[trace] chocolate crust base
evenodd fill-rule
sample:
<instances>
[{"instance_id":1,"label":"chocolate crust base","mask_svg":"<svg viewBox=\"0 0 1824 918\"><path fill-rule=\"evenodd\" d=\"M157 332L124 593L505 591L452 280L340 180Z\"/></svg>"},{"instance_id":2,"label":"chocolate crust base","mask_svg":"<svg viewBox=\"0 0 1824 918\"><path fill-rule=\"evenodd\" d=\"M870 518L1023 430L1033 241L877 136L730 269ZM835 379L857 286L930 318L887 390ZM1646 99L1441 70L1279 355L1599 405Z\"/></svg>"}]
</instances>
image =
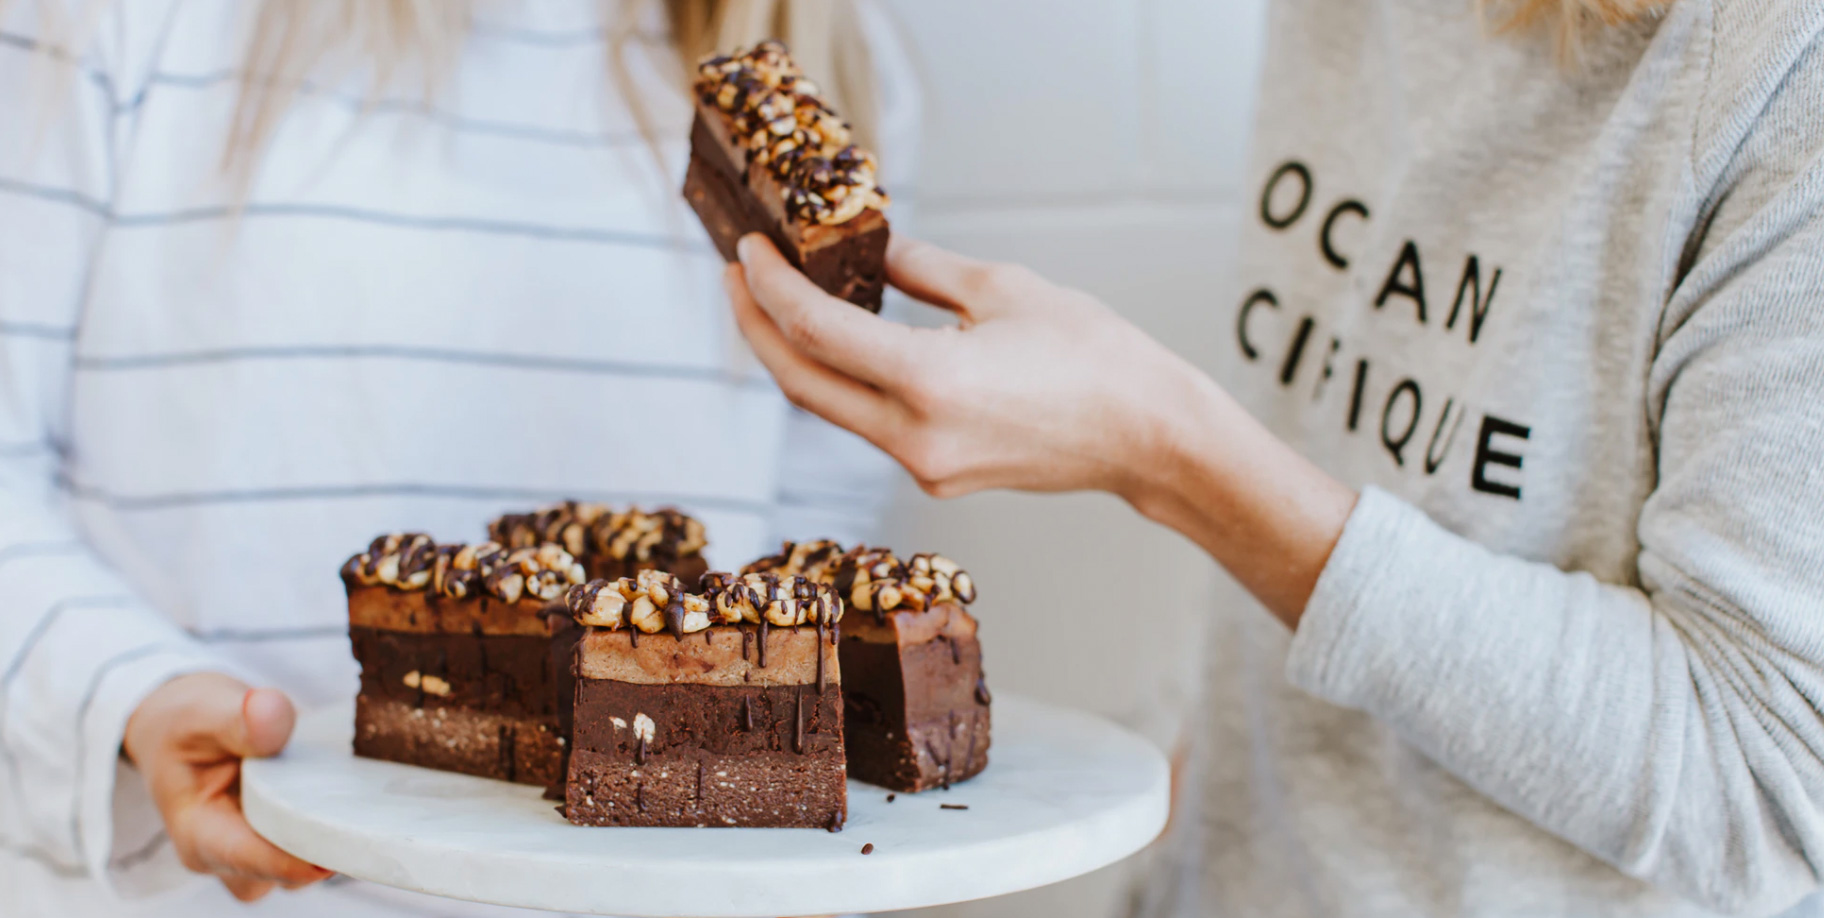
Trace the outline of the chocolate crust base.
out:
<instances>
[{"instance_id":1,"label":"chocolate crust base","mask_svg":"<svg viewBox=\"0 0 1824 918\"><path fill-rule=\"evenodd\" d=\"M561 779L562 743L554 715L531 717L489 713L461 707L415 707L404 700L361 696L356 699L354 753L360 756L519 783L547 786Z\"/></svg>"},{"instance_id":2,"label":"chocolate crust base","mask_svg":"<svg viewBox=\"0 0 1824 918\"><path fill-rule=\"evenodd\" d=\"M781 253L816 285L832 295L879 313L886 282L885 259L890 232L888 223L878 210L869 210L846 223L833 226L815 225L800 227L771 212L745 176L754 172L733 160L708 123L700 105L691 132L691 154L683 193L726 261L736 261L736 241L750 231L767 234ZM771 181L770 172L760 181Z\"/></svg>"},{"instance_id":3,"label":"chocolate crust base","mask_svg":"<svg viewBox=\"0 0 1824 918\"><path fill-rule=\"evenodd\" d=\"M833 683L820 693L814 685L723 686L694 684L640 684L582 678L578 683L572 752L569 760L565 817L579 825L650 826L718 826L840 828L847 815L841 689Z\"/></svg>"},{"instance_id":4,"label":"chocolate crust base","mask_svg":"<svg viewBox=\"0 0 1824 918\"><path fill-rule=\"evenodd\" d=\"M351 646L362 671L357 702L355 750L359 755L527 784L549 785L562 779L564 745L559 703L568 675L568 657L554 654L554 642L563 642L565 632L554 638L514 634L411 633L351 626Z\"/></svg>"},{"instance_id":5,"label":"chocolate crust base","mask_svg":"<svg viewBox=\"0 0 1824 918\"><path fill-rule=\"evenodd\" d=\"M967 780L986 768L991 740L991 700L982 675L981 652L974 620L958 606L944 604L923 613L900 613L876 621L859 613L841 640L840 657L844 678L845 730L849 774L858 780L901 792L918 792Z\"/></svg>"}]
</instances>

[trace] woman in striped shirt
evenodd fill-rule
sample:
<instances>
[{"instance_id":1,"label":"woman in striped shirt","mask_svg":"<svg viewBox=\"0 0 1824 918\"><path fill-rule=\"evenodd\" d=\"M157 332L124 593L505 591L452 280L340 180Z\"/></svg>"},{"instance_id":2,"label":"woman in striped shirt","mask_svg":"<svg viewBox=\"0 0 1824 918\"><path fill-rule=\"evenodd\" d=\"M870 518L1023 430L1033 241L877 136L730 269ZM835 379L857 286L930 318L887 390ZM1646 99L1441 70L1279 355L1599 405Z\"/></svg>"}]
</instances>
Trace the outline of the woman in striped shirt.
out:
<instances>
[{"instance_id":1,"label":"woman in striped shirt","mask_svg":"<svg viewBox=\"0 0 1824 918\"><path fill-rule=\"evenodd\" d=\"M188 868L215 875L241 900L323 877L252 834L232 797L239 757L282 747L294 709L346 700L355 686L335 569L375 532L421 529L447 539L477 538L492 515L565 497L681 507L706 521L724 565L793 535L863 536L891 472L860 441L792 410L734 342L718 285L720 263L677 194L687 132L686 62L700 51L779 31L869 120L903 180L916 108L903 58L870 3L671 0L653 3L155 0L89 3L13 0L0 12L0 558L0 911L9 914L199 914L225 896L213 883L130 907L109 898L165 889ZM349 882L264 902L300 914L393 914L413 897Z\"/></svg>"}]
</instances>

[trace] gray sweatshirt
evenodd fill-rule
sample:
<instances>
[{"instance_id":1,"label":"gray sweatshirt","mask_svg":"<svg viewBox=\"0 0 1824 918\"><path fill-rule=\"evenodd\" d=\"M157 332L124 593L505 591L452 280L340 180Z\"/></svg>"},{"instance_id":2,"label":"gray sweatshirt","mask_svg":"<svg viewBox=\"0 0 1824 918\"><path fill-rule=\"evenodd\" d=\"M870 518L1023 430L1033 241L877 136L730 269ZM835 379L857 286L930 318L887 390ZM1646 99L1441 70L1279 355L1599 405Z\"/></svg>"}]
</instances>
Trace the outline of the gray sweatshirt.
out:
<instances>
[{"instance_id":1,"label":"gray sweatshirt","mask_svg":"<svg viewBox=\"0 0 1824 918\"><path fill-rule=\"evenodd\" d=\"M1546 38L1485 36L1469 0L1273 0L1238 289L1206 307L1227 312L1231 359L1218 375L1260 418L1363 495L1294 635L1241 597L1220 609L1199 729L1197 813L1180 813L1199 849L1182 884L1151 888L1189 915L1649 915L1814 913L1824 855L1824 157L1824 3L1817 0L1678 0L1661 19L1601 34L1567 70Z\"/></svg>"}]
</instances>

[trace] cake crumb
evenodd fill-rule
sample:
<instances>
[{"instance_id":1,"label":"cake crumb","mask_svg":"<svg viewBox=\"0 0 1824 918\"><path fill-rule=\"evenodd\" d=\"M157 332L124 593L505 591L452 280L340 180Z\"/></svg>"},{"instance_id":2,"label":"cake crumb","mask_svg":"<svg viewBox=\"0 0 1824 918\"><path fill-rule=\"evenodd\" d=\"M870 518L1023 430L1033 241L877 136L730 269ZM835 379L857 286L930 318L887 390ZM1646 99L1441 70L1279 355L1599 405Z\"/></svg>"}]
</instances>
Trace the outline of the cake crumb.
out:
<instances>
[{"instance_id":1,"label":"cake crumb","mask_svg":"<svg viewBox=\"0 0 1824 918\"><path fill-rule=\"evenodd\" d=\"M864 855L868 855L872 853L874 849L874 845L871 843L865 843L859 852Z\"/></svg>"},{"instance_id":2,"label":"cake crumb","mask_svg":"<svg viewBox=\"0 0 1824 918\"><path fill-rule=\"evenodd\" d=\"M886 798L886 802L890 803L894 802L896 798L896 794L889 793Z\"/></svg>"}]
</instances>

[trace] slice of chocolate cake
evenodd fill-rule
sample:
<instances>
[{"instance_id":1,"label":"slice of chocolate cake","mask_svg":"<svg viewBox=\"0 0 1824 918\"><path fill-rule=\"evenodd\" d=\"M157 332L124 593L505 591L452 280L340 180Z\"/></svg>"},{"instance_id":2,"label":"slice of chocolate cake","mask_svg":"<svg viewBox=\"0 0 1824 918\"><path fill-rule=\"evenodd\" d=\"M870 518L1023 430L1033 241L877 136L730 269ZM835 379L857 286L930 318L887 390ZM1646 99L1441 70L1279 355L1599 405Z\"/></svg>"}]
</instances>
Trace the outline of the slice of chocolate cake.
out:
<instances>
[{"instance_id":1,"label":"slice of chocolate cake","mask_svg":"<svg viewBox=\"0 0 1824 918\"><path fill-rule=\"evenodd\" d=\"M588 578L614 580L651 569L676 576L686 583L695 583L709 569L702 552L708 543L703 523L675 508L665 508L649 513L636 507L616 511L598 503L566 501L531 512L502 515L489 524L490 539L513 549L549 543L561 545L581 562ZM567 741L571 733L574 697L573 650L581 631L564 616L566 627L553 635L552 652L556 661L555 684L560 735ZM562 801L569 748L566 744L557 779L548 789L548 798Z\"/></svg>"},{"instance_id":2,"label":"slice of chocolate cake","mask_svg":"<svg viewBox=\"0 0 1824 918\"><path fill-rule=\"evenodd\" d=\"M694 85L697 101L684 194L726 261L736 260L735 244L745 233L764 232L787 259L829 294L879 312L886 279L885 258L890 228L883 212L890 200L878 184L874 155L851 143L851 129L819 96L818 88L804 77L780 41L765 41L731 56L715 56L700 62Z\"/></svg>"},{"instance_id":3,"label":"slice of chocolate cake","mask_svg":"<svg viewBox=\"0 0 1824 918\"><path fill-rule=\"evenodd\" d=\"M566 590L584 580L583 568L562 547L553 544L509 550L495 543L438 545L423 533L382 536L343 566L353 653L361 668L354 746L357 755L523 783L546 785L560 778L563 741L558 719L558 671L565 661L552 654L553 636L572 629L560 601Z\"/></svg>"},{"instance_id":4,"label":"slice of chocolate cake","mask_svg":"<svg viewBox=\"0 0 1824 918\"><path fill-rule=\"evenodd\" d=\"M848 606L861 613L849 618L839 649L845 681L845 732L851 777L897 791L914 792L967 780L986 768L990 741L991 697L983 676L976 621L964 608L976 598L972 578L947 557L920 553L903 562L888 551L862 547L846 552L831 542L787 543L781 553L750 564L743 573L767 572L782 576L801 576L832 585Z\"/></svg>"},{"instance_id":5,"label":"slice of chocolate cake","mask_svg":"<svg viewBox=\"0 0 1824 918\"><path fill-rule=\"evenodd\" d=\"M490 540L514 549L548 543L560 544L583 565L590 579L619 579L650 568L673 574L692 584L709 569L702 552L708 544L703 523L675 508L665 508L649 513L635 507L619 512L597 503L566 501L536 511L503 515L489 524Z\"/></svg>"},{"instance_id":6,"label":"slice of chocolate cake","mask_svg":"<svg viewBox=\"0 0 1824 918\"><path fill-rule=\"evenodd\" d=\"M847 816L841 675L836 646L842 607L832 588L803 579L709 574L695 594L674 577L651 571L616 581L598 580L570 590L567 605L585 631L576 651L575 717L564 813L573 824L599 826L809 827L839 830Z\"/></svg>"}]
</instances>

